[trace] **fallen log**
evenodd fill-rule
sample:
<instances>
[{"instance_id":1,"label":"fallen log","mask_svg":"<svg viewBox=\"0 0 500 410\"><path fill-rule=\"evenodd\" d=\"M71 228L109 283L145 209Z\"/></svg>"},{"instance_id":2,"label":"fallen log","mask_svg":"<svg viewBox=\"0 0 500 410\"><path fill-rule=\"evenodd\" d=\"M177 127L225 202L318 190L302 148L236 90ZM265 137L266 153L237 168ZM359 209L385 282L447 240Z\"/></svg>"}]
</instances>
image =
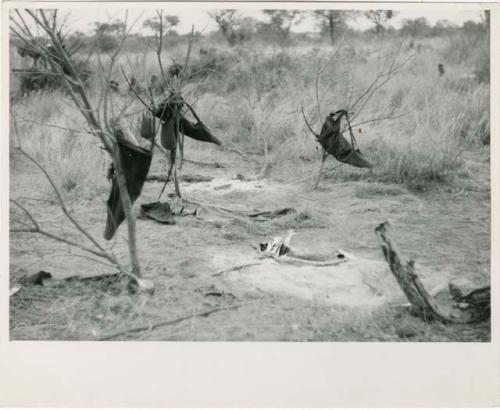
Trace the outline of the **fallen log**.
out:
<instances>
[{"instance_id":1,"label":"fallen log","mask_svg":"<svg viewBox=\"0 0 500 410\"><path fill-rule=\"evenodd\" d=\"M486 320L490 317L490 286L477 289L464 296L458 296L451 294L449 306L437 303L437 302L424 287L415 271L415 264L413 260L408 261L400 254L395 243L391 237L391 231L389 222L384 222L376 227L375 232L379 240L385 258L389 265L391 271L417 314L425 320L435 320L449 324L471 324Z\"/></svg>"}]
</instances>

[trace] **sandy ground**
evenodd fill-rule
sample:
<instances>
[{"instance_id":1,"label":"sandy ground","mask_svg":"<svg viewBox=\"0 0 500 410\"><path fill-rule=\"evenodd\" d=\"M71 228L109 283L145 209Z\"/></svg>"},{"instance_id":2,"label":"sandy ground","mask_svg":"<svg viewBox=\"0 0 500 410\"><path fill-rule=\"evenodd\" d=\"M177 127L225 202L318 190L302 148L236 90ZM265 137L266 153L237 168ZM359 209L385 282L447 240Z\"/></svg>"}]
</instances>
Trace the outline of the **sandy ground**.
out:
<instances>
[{"instance_id":1,"label":"sandy ground","mask_svg":"<svg viewBox=\"0 0 500 410\"><path fill-rule=\"evenodd\" d=\"M410 192L401 186L369 183L361 181L339 182L332 178L324 178L319 190L313 190L310 182L293 185L283 183L283 175L274 175L269 179L246 183L233 178L237 172L251 173L253 168L233 154L217 153L214 159L226 166L218 169L186 163L182 172L214 176L214 180L202 183L182 183L183 196L191 201L237 209L264 210L293 207L297 212L270 220L258 221L203 209L197 216L177 217L175 225L161 225L150 220L139 219L137 226L143 274L157 285L154 296L130 293L125 286L117 289L72 282L54 287L25 287L11 298L10 327L11 339L93 339L136 326L148 326L159 320L174 319L207 309L241 304L240 308L227 310L140 332L128 333L116 338L137 340L360 341L487 341L490 336L489 323L471 326L447 326L437 323L426 323L411 315L404 303L404 299L385 263L373 229L379 222L390 221L401 252L416 263L417 271L429 290L453 278L466 278L478 286L489 283L490 227L489 160L482 155L470 155L466 167L469 175L464 189L435 189L424 194ZM112 273L113 269L76 255L81 253L39 236L22 234L11 236L10 249L11 287L24 275L43 270L58 278ZM220 274L222 270L257 260L259 243L286 233L288 229L295 229L292 248L299 251L332 254L339 248L353 256L340 266L319 268L286 266L267 259L262 264ZM105 194L91 200L72 201L69 208L96 238L102 238L105 222ZM58 207L49 203L26 202L44 227L72 238L79 238L66 222ZM32 191L43 179L31 166L11 164L11 197L36 196ZM156 200L162 183L147 182L137 204ZM126 261L125 228L122 224L115 241L107 246ZM292 168L290 180L300 177ZM156 164L151 173L160 173L160 167Z\"/></svg>"}]
</instances>

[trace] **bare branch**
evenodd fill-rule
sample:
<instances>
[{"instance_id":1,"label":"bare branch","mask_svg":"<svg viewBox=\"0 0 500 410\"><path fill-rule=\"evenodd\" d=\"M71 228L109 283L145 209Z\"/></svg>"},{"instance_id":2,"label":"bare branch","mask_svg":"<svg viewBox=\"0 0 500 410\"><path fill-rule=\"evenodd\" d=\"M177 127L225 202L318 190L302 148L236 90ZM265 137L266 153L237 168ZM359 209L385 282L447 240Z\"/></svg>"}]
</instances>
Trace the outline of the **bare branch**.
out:
<instances>
[{"instance_id":1,"label":"bare branch","mask_svg":"<svg viewBox=\"0 0 500 410\"><path fill-rule=\"evenodd\" d=\"M33 225L33 230L30 232L38 232L39 230L39 226L38 224L29 211L25 208L18 202L16 200L10 199L10 201L20 209L22 210L32 223Z\"/></svg>"},{"instance_id":2,"label":"bare branch","mask_svg":"<svg viewBox=\"0 0 500 410\"><path fill-rule=\"evenodd\" d=\"M105 254L105 251L95 239L84 229L81 226L73 217L69 212L62 197L59 192L54 182L48 173L42 165L35 159L20 147L17 148L14 148L18 151L31 161L35 165L39 168L46 178L50 184L54 191L58 200L60 206L62 210L65 215L77 229L79 231L98 249Z\"/></svg>"},{"instance_id":3,"label":"bare branch","mask_svg":"<svg viewBox=\"0 0 500 410\"><path fill-rule=\"evenodd\" d=\"M22 116L18 117L24 121L34 124L46 127L58 129L72 132L76 133L89 134L94 134L97 132L90 130L81 130L70 128L64 127L57 125L46 123L35 121L25 117Z\"/></svg>"},{"instance_id":4,"label":"bare branch","mask_svg":"<svg viewBox=\"0 0 500 410\"><path fill-rule=\"evenodd\" d=\"M72 246L77 247L85 251L93 254L97 256L106 258L106 252L98 252L90 248L84 246L79 243L72 241L54 234L47 232L49 231L42 230L37 222L30 212L17 201L12 199L9 201L11 202L24 212L24 213L29 219L33 225L33 228L24 230L20 229L12 229L11 232L21 232L38 233L60 242L62 242Z\"/></svg>"},{"instance_id":5,"label":"bare branch","mask_svg":"<svg viewBox=\"0 0 500 410\"><path fill-rule=\"evenodd\" d=\"M306 117L303 106L301 106L301 110L303 117L304 120L310 132L317 138L319 137L319 133L318 135L312 128Z\"/></svg>"},{"instance_id":6,"label":"bare branch","mask_svg":"<svg viewBox=\"0 0 500 410\"><path fill-rule=\"evenodd\" d=\"M237 309L243 306L243 304L235 304L233 305L220 307L206 310L192 314L173 319L165 320L153 323L149 325L144 325L127 329L125 330L116 332L99 338L101 341L114 339L120 336L126 335L128 333L135 333L148 330L152 330L161 326L165 326L179 323L183 321L197 317L205 317L216 312L233 309Z\"/></svg>"}]
</instances>

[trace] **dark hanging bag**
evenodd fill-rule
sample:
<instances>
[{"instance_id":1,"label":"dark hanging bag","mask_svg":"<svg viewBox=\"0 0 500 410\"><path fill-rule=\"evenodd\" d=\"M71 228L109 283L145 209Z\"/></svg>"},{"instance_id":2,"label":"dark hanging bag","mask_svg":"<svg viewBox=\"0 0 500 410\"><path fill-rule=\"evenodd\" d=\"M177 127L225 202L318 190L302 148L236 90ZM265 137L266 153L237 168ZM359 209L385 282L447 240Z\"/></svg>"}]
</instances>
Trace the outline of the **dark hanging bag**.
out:
<instances>
[{"instance_id":1,"label":"dark hanging bag","mask_svg":"<svg viewBox=\"0 0 500 410\"><path fill-rule=\"evenodd\" d=\"M349 123L349 130L351 134L351 143L345 138L341 132L341 121L343 116L347 116L347 112L344 110L340 110L334 113L330 113L326 118L321 130L318 140L327 153L332 155L339 161L360 168L372 168L373 166L363 155L355 144L354 138Z\"/></svg>"},{"instance_id":2,"label":"dark hanging bag","mask_svg":"<svg viewBox=\"0 0 500 410\"><path fill-rule=\"evenodd\" d=\"M133 204L140 194L150 167L152 158L151 152L137 146L126 143L118 143L120 157L126 182L126 186L132 203ZM116 175L113 175L111 191L107 203L107 217L104 238L108 240L112 239L117 229L125 218L125 215L121 199Z\"/></svg>"}]
</instances>

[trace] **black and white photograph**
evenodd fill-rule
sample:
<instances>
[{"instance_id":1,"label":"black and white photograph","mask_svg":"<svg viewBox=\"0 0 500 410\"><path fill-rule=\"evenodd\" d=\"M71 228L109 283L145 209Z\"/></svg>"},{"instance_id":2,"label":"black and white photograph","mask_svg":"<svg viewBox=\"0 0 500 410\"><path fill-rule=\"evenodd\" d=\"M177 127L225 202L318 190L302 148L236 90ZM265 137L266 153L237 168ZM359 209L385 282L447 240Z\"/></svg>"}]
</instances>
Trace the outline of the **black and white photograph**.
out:
<instances>
[{"instance_id":1,"label":"black and white photograph","mask_svg":"<svg viewBox=\"0 0 500 410\"><path fill-rule=\"evenodd\" d=\"M333 3L230 3L131 5L61 3L60 7L12 7L8 8L8 95L2 96L9 108L2 140L8 147L9 268L8 337L10 341L98 341L257 342L448 342L491 342L491 182L490 151L492 119L490 105L490 52L491 4L405 7L395 2L342 7Z\"/></svg>"}]
</instances>

